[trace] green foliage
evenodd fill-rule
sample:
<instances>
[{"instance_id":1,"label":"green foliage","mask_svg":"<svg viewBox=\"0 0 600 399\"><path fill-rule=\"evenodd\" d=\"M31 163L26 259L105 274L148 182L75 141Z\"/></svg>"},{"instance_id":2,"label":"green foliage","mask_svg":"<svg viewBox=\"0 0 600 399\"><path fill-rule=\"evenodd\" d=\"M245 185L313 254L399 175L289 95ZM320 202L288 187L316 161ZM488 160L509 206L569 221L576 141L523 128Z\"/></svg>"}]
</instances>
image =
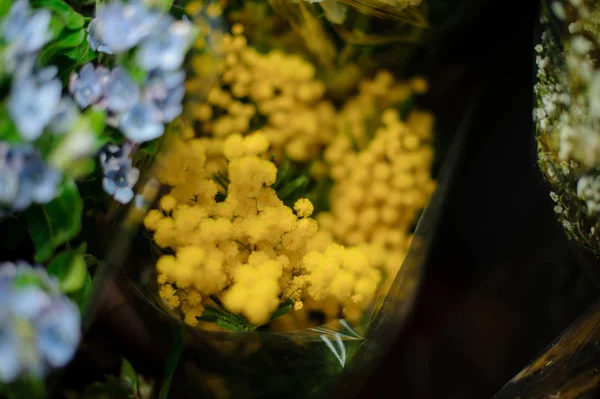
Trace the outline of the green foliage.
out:
<instances>
[{"instance_id":1,"label":"green foliage","mask_svg":"<svg viewBox=\"0 0 600 399\"><path fill-rule=\"evenodd\" d=\"M312 202L315 209L315 213L329 209L329 195L332 183L329 179L325 178L316 179L311 177L310 171L312 164L298 164L285 157L278 169L276 181L272 187L276 191L279 198L283 201L286 206L292 207L297 200L301 198L307 198Z\"/></svg>"},{"instance_id":2,"label":"green foliage","mask_svg":"<svg viewBox=\"0 0 600 399\"><path fill-rule=\"evenodd\" d=\"M219 326L224 329L232 331L254 331L258 326L252 324L245 318L243 316L232 313L222 308L216 308L206 304L203 314L197 317L198 321L215 322Z\"/></svg>"},{"instance_id":3,"label":"green foliage","mask_svg":"<svg viewBox=\"0 0 600 399\"><path fill-rule=\"evenodd\" d=\"M409 95L398 107L398 109L401 120L406 120L409 114L414 107L415 105L415 98L413 95Z\"/></svg>"},{"instance_id":4,"label":"green foliage","mask_svg":"<svg viewBox=\"0 0 600 399\"><path fill-rule=\"evenodd\" d=\"M220 299L214 295L210 297L217 306L206 305L203 314L197 317L198 321L213 322L225 330L234 331L253 331L263 326L265 326L277 318L282 316L289 312L293 308L294 302L288 299L281 304L272 314L268 321L262 325L256 325L249 322L244 316L233 313L225 309Z\"/></svg>"},{"instance_id":5,"label":"green foliage","mask_svg":"<svg viewBox=\"0 0 600 399\"><path fill-rule=\"evenodd\" d=\"M40 56L40 60L42 64L48 64L54 56L58 53L64 52L65 50L79 47L86 39L86 33L84 29L80 29L78 30L70 30L62 32L59 37L44 48Z\"/></svg>"},{"instance_id":6,"label":"green foliage","mask_svg":"<svg viewBox=\"0 0 600 399\"><path fill-rule=\"evenodd\" d=\"M10 8L11 4L11 1L7 0L3 0L1 1L0 2L0 18L4 17L8 12Z\"/></svg>"},{"instance_id":7,"label":"green foliage","mask_svg":"<svg viewBox=\"0 0 600 399\"><path fill-rule=\"evenodd\" d=\"M49 10L61 20L64 26L68 29L79 29L83 27L85 23L85 20L83 16L75 11L69 4L61 0L31 0L30 3L35 8L44 8Z\"/></svg>"},{"instance_id":8,"label":"green foliage","mask_svg":"<svg viewBox=\"0 0 600 399\"><path fill-rule=\"evenodd\" d=\"M20 399L24 398L31 399L41 399L46 397L46 390L44 381L33 377L24 377L11 384L6 385L0 384L0 398L13 399Z\"/></svg>"},{"instance_id":9,"label":"green foliage","mask_svg":"<svg viewBox=\"0 0 600 399\"><path fill-rule=\"evenodd\" d=\"M83 210L83 206L82 201L76 186L73 181L68 180L64 182L59 196L49 203L44 205L33 206L26 210L25 214L30 234L36 249L36 253L34 259L37 262L42 262L48 260L52 255L56 248L64 244L77 235L81 228L81 218Z\"/></svg>"},{"instance_id":10,"label":"green foliage","mask_svg":"<svg viewBox=\"0 0 600 399\"><path fill-rule=\"evenodd\" d=\"M55 256L49 264L47 269L48 273L57 277L60 284L61 291L68 294L74 293L80 291L84 286L88 275L84 255L86 247L85 244L74 250L66 251L62 252Z\"/></svg>"},{"instance_id":11,"label":"green foliage","mask_svg":"<svg viewBox=\"0 0 600 399\"><path fill-rule=\"evenodd\" d=\"M117 64L123 67L127 72L133 81L139 84L143 83L146 79L148 75L148 72L136 62L136 60L134 56L127 54L122 54L117 57Z\"/></svg>"},{"instance_id":12,"label":"green foliage","mask_svg":"<svg viewBox=\"0 0 600 399\"><path fill-rule=\"evenodd\" d=\"M102 382L97 382L90 385L80 394L74 393L70 396L80 399L150 399L152 386L138 375L133 367L127 359L123 359L119 376L110 375L106 377L106 380Z\"/></svg>"},{"instance_id":13,"label":"green foliage","mask_svg":"<svg viewBox=\"0 0 600 399\"><path fill-rule=\"evenodd\" d=\"M133 367L126 358L124 359L121 368L121 379L129 385L133 391L137 392L139 385L138 377Z\"/></svg>"},{"instance_id":14,"label":"green foliage","mask_svg":"<svg viewBox=\"0 0 600 399\"><path fill-rule=\"evenodd\" d=\"M17 129L15 125L12 121L8 114L8 111L5 104L0 104L0 140L4 142L13 143L18 143L22 141Z\"/></svg>"},{"instance_id":15,"label":"green foliage","mask_svg":"<svg viewBox=\"0 0 600 399\"><path fill-rule=\"evenodd\" d=\"M84 283L81 289L69 295L72 300L77 304L79 308L82 315L87 305L90 294L92 290L92 280L91 275L87 271Z\"/></svg>"}]
</instances>

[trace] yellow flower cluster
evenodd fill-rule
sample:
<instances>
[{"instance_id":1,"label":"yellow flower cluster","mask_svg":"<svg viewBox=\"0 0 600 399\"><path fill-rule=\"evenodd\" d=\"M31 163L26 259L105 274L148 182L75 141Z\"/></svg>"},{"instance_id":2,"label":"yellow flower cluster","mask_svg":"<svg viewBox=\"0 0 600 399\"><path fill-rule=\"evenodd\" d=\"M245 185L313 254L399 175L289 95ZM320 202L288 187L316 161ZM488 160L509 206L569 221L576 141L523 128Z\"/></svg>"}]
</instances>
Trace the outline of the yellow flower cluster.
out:
<instances>
[{"instance_id":1,"label":"yellow flower cluster","mask_svg":"<svg viewBox=\"0 0 600 399\"><path fill-rule=\"evenodd\" d=\"M411 238L410 230L419 212L425 205L435 186L430 174L433 152L430 145L434 118L430 113L412 110L406 123L400 120L398 113L394 108L388 108L381 114L381 126L376 129L374 137L362 151L354 152L351 138L339 135L325 153L325 160L330 166L331 176L335 183L331 195L331 212L319 215L318 220L323 232L329 232L335 241L347 245L364 245L376 267L384 267L387 276L394 277L403 260ZM322 236L313 245L320 248L325 240Z\"/></svg>"},{"instance_id":2,"label":"yellow flower cluster","mask_svg":"<svg viewBox=\"0 0 600 399\"><path fill-rule=\"evenodd\" d=\"M337 132L351 137L355 145L360 149L364 148L370 141L376 128L380 125L381 112L389 107L409 101L411 96L421 94L427 91L427 83L423 78L417 77L407 82L398 82L389 71L383 70L378 72L372 80L364 80L359 83L358 94L346 101L337 118Z\"/></svg>"},{"instance_id":3,"label":"yellow flower cluster","mask_svg":"<svg viewBox=\"0 0 600 399\"><path fill-rule=\"evenodd\" d=\"M347 248L338 244L331 244L324 252L312 251L307 254L303 261L303 268L307 271L306 278L308 285L308 293L314 300L322 300L330 296L336 298L342 303L350 300L355 303L363 302L368 303L373 300L380 278L379 270L371 267L370 262L364 252L357 248Z\"/></svg>"},{"instance_id":4,"label":"yellow flower cluster","mask_svg":"<svg viewBox=\"0 0 600 399\"><path fill-rule=\"evenodd\" d=\"M426 81L420 78L400 83L388 71L381 71L371 80L361 80L356 95L345 102L339 111L324 97L325 85L316 78L315 66L299 57L275 50L263 55L247 45L241 25L234 25L231 35L225 35L220 42L224 57L219 84L208 92L201 102L192 102L179 122L180 136L162 158L157 169L158 180L172 189L145 218L145 226L153 231L156 245L169 250L156 264L161 296L168 305L181 311L187 324L194 325L213 295L217 296L229 311L245 316L252 324L264 324L283 301L292 299L295 311L277 320L278 327L295 328L310 326L309 314L319 310L328 321L340 317L358 322L368 305L387 291L404 258L411 239L410 229L435 186L429 174L433 156L431 145L433 118L430 113L412 110L404 122L395 107L428 90ZM291 208L283 204L272 187L277 178L277 165L269 160L272 154L277 162L284 154L297 161L318 161L322 175L327 175L335 182L330 197L331 211L311 218L315 206L307 199L300 199ZM207 73L201 56L193 60L197 82L188 82L188 90L195 92L203 75L214 73L214 64ZM225 200L215 200L219 190Z\"/></svg>"},{"instance_id":5,"label":"yellow flower cluster","mask_svg":"<svg viewBox=\"0 0 600 399\"><path fill-rule=\"evenodd\" d=\"M307 240L318 232L317 222L310 218L314 207L308 199L299 199L295 205L296 214L280 200L270 186L276 181L277 169L273 163L262 158L269 145L265 136L258 132L247 136L231 135L224 142L224 152L229 162L227 196L223 202L215 202L217 187L215 182L201 177L205 159L202 140L176 141L160 161L157 174L160 181L173 187L170 192L159 200L159 209L150 210L144 221L146 228L154 232L154 240L159 247L170 248L174 253L161 256L156 265L161 296L171 307L181 309L188 324L195 325L197 316L201 315L209 296L214 295L221 297L224 304L230 311L241 314L254 324L264 323L285 297L299 301L302 287L317 285L317 265L314 260L308 270L316 276L302 279L302 262L307 250ZM354 295L368 296L357 273L357 288L352 291ZM328 287L310 288L316 296ZM332 261L328 257L321 262Z\"/></svg>"},{"instance_id":6,"label":"yellow flower cluster","mask_svg":"<svg viewBox=\"0 0 600 399\"><path fill-rule=\"evenodd\" d=\"M318 155L323 146L335 136L336 113L333 105L324 99L325 85L315 78L315 67L299 56L286 54L276 49L264 55L247 44L241 25L233 25L232 34L224 36L221 42L224 61L220 84L213 88L208 94L205 102L194 103L189 112L192 119L200 122L201 133L213 137L207 170L210 174L224 167L219 149L224 139L231 134L246 134L256 128L256 124L260 123L262 131L271 144L271 151L278 160L285 153L293 160L306 161ZM202 76L203 63L194 63L197 76Z\"/></svg>"}]
</instances>

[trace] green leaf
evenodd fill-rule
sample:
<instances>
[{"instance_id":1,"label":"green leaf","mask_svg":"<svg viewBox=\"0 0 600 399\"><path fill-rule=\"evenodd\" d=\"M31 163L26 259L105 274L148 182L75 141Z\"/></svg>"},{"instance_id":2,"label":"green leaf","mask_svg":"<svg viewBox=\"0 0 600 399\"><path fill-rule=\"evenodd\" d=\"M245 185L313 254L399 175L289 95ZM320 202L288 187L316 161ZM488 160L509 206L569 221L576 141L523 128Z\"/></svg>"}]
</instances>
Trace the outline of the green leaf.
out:
<instances>
[{"instance_id":1,"label":"green leaf","mask_svg":"<svg viewBox=\"0 0 600 399\"><path fill-rule=\"evenodd\" d=\"M279 190L277 190L278 197L282 200L284 200L289 197L296 193L301 193L306 190L307 187L310 182L310 178L306 175L302 175L291 181L283 185L283 187Z\"/></svg>"},{"instance_id":2,"label":"green leaf","mask_svg":"<svg viewBox=\"0 0 600 399\"><path fill-rule=\"evenodd\" d=\"M44 64L48 64L54 55L63 50L68 49L75 48L79 46L84 42L86 38L86 34L84 29L78 29L80 30L68 31L64 32L59 36L58 40L55 41L46 46L42 52L40 57L40 61Z\"/></svg>"},{"instance_id":3,"label":"green leaf","mask_svg":"<svg viewBox=\"0 0 600 399\"><path fill-rule=\"evenodd\" d=\"M405 121L409 114L412 109L414 108L415 104L415 98L413 95L409 95L399 106L398 109L400 116L401 120Z\"/></svg>"},{"instance_id":4,"label":"green leaf","mask_svg":"<svg viewBox=\"0 0 600 399\"><path fill-rule=\"evenodd\" d=\"M182 333L181 328L173 328L173 340L171 346L171 350L169 354L165 363L163 382L160 390L158 396L159 399L167 399L169 395L170 388L173 376L178 366L182 351Z\"/></svg>"},{"instance_id":5,"label":"green leaf","mask_svg":"<svg viewBox=\"0 0 600 399\"><path fill-rule=\"evenodd\" d=\"M291 162L288 157L285 157L281 165L278 169L278 171L275 183L273 185L274 189L279 188L280 185L287 179L289 174L291 170Z\"/></svg>"},{"instance_id":6,"label":"green leaf","mask_svg":"<svg viewBox=\"0 0 600 399\"><path fill-rule=\"evenodd\" d=\"M11 1L6 0L2 0L1 2L0 0L0 18L4 17L8 12L9 10L11 5Z\"/></svg>"},{"instance_id":7,"label":"green leaf","mask_svg":"<svg viewBox=\"0 0 600 399\"><path fill-rule=\"evenodd\" d=\"M18 275L14 278L13 283L15 287L20 288L31 286L40 286L42 283L41 278L34 274L21 274L19 275Z\"/></svg>"},{"instance_id":8,"label":"green leaf","mask_svg":"<svg viewBox=\"0 0 600 399\"><path fill-rule=\"evenodd\" d=\"M88 118L91 127L95 134L99 136L104 132L106 120L106 113L103 111L95 110L91 108L84 113L86 118Z\"/></svg>"},{"instance_id":9,"label":"green leaf","mask_svg":"<svg viewBox=\"0 0 600 399\"><path fill-rule=\"evenodd\" d=\"M259 327L251 323L244 317L230 312L224 309L217 309L209 305L206 305L203 314L196 319L200 321L216 322L218 326L231 331L253 331Z\"/></svg>"},{"instance_id":10,"label":"green leaf","mask_svg":"<svg viewBox=\"0 0 600 399\"><path fill-rule=\"evenodd\" d=\"M59 196L49 203L44 205L39 205L31 207L25 211L25 214L29 228L30 234L36 249L35 262L43 262L49 259L56 248L65 243L78 234L81 228L81 218L83 209L81 197L73 181L66 181L63 185Z\"/></svg>"},{"instance_id":11,"label":"green leaf","mask_svg":"<svg viewBox=\"0 0 600 399\"><path fill-rule=\"evenodd\" d=\"M82 288L77 292L70 295L71 299L77 304L82 315L87 305L90 294L92 290L92 280L91 276L88 271L86 275L85 281Z\"/></svg>"},{"instance_id":12,"label":"green leaf","mask_svg":"<svg viewBox=\"0 0 600 399\"><path fill-rule=\"evenodd\" d=\"M48 9L61 18L65 26L69 29L79 29L83 27L85 23L84 17L78 13L65 2L61 0L31 0L31 5L35 8L43 8Z\"/></svg>"},{"instance_id":13,"label":"green leaf","mask_svg":"<svg viewBox=\"0 0 600 399\"><path fill-rule=\"evenodd\" d=\"M137 392L139 386L138 377L133 367L127 359L123 359L120 375L121 379L132 387L133 392Z\"/></svg>"},{"instance_id":14,"label":"green leaf","mask_svg":"<svg viewBox=\"0 0 600 399\"><path fill-rule=\"evenodd\" d=\"M24 376L9 385L0 385L0 397L4 398L13 399L27 398L28 399L41 399L47 397L46 388L44 380L29 376Z\"/></svg>"},{"instance_id":15,"label":"green leaf","mask_svg":"<svg viewBox=\"0 0 600 399\"><path fill-rule=\"evenodd\" d=\"M65 28L65 25L63 20L59 17L55 15L52 15L49 26L49 30L51 33L51 40L55 40L56 39L61 35Z\"/></svg>"},{"instance_id":16,"label":"green leaf","mask_svg":"<svg viewBox=\"0 0 600 399\"><path fill-rule=\"evenodd\" d=\"M145 143L141 145L140 150L141 151L146 153L150 155L155 155L158 149L160 143L160 139L156 139Z\"/></svg>"},{"instance_id":17,"label":"green leaf","mask_svg":"<svg viewBox=\"0 0 600 399\"><path fill-rule=\"evenodd\" d=\"M61 252L52 260L48 266L48 273L57 277L59 281L61 290L66 293L74 293L81 290L84 287L86 279L88 275L83 253L81 249Z\"/></svg>"},{"instance_id":18,"label":"green leaf","mask_svg":"<svg viewBox=\"0 0 600 399\"><path fill-rule=\"evenodd\" d=\"M282 303L273 313L270 318L269 321L270 322L286 314L291 311L294 305L293 301L289 299L288 299Z\"/></svg>"},{"instance_id":19,"label":"green leaf","mask_svg":"<svg viewBox=\"0 0 600 399\"><path fill-rule=\"evenodd\" d=\"M23 141L20 136L16 126L13 122L9 116L6 106L3 103L0 107L0 140L5 142L12 143L19 143Z\"/></svg>"},{"instance_id":20,"label":"green leaf","mask_svg":"<svg viewBox=\"0 0 600 399\"><path fill-rule=\"evenodd\" d=\"M76 61L76 65L81 65L86 63L96 58L97 54L90 48L88 43L85 41L75 48L64 52L60 54L74 61Z\"/></svg>"}]
</instances>

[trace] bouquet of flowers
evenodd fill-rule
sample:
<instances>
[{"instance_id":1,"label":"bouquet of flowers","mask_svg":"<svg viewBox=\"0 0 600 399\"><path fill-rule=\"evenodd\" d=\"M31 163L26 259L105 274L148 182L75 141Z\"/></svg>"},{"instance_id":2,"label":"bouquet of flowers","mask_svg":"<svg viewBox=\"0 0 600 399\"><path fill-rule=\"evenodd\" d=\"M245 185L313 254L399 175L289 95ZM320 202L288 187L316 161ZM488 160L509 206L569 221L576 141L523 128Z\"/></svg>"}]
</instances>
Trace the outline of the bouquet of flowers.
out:
<instances>
[{"instance_id":1,"label":"bouquet of flowers","mask_svg":"<svg viewBox=\"0 0 600 399\"><path fill-rule=\"evenodd\" d=\"M542 19L544 26L541 43L536 46L538 72L538 82L535 87L537 105L534 114L540 167L546 179L552 186L550 196L555 204L554 210L568 235L584 248L597 255L600 251L598 216L598 175L600 136L597 126L600 115L599 94L600 74L596 65L598 7L592 2L567 2L555 1L545 3Z\"/></svg>"},{"instance_id":2,"label":"bouquet of flowers","mask_svg":"<svg viewBox=\"0 0 600 399\"><path fill-rule=\"evenodd\" d=\"M417 105L429 86L424 77L399 75L418 44L427 43L435 25L452 19L451 6L442 0L344 1L106 0L19 0L0 3L0 223L7 227L1 238L0 295L6 305L0 312L0 394L16 397L41 397L52 392L45 387L73 357L83 334L94 316L100 291L117 264L136 291L176 328L173 350L162 385L143 379L125 359L117 376L85 388L80 397L146 397L154 387L160 396L227 396L324 395L364 344L378 314L402 320L409 310L421 263L406 256L414 244L415 226L436 185L432 177L434 116Z\"/></svg>"},{"instance_id":3,"label":"bouquet of flowers","mask_svg":"<svg viewBox=\"0 0 600 399\"><path fill-rule=\"evenodd\" d=\"M81 4L73 7L62 0L19 0L0 4L0 221L6 228L2 241L4 262L0 266L0 291L4 306L0 314L0 382L3 395L44 396L44 377L53 370L67 364L74 355L81 336L81 323L92 289L92 278L103 254L93 236L96 218L110 216L111 197L119 203L129 203L134 195L132 188L138 180L139 170L133 166L152 152L153 141L162 135L165 125L181 113L185 76L180 67L197 31L188 21L176 19L167 14L168 4L136 2L100 5L96 10ZM84 17L90 12L95 18ZM128 29L128 22L136 29Z\"/></svg>"},{"instance_id":4,"label":"bouquet of flowers","mask_svg":"<svg viewBox=\"0 0 600 399\"><path fill-rule=\"evenodd\" d=\"M139 221L144 225L122 265L131 284L168 319L182 324L184 347L173 387L179 398L202 390L212 397L250 395L254 397L324 395L364 341L366 332L398 274L409 247L419 215L436 186L432 178L434 115L415 106L429 86L421 76L401 80L381 64L379 71L342 57L346 44L330 44L338 66L319 70L321 60L295 26L290 14L279 9L280 2L267 9L272 26L257 26L245 21L247 5L189 2L184 9L200 31L191 53L184 112L169 128L141 191L143 199L129 213L130 231ZM308 13L309 3L285 3L286 8L295 7L312 33L327 32L332 21ZM316 35L312 40L315 46L324 45ZM277 359L289 359L274 368ZM393 298L398 308L402 298Z\"/></svg>"}]
</instances>

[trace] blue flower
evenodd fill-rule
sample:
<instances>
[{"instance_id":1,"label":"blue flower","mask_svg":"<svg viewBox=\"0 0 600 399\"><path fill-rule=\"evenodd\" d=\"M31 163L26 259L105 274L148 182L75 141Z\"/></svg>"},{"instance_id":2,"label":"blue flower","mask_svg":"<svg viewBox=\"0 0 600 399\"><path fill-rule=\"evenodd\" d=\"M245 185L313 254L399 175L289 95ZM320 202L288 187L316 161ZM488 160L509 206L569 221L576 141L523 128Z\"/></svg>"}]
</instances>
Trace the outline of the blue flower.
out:
<instances>
[{"instance_id":1,"label":"blue flower","mask_svg":"<svg viewBox=\"0 0 600 399\"><path fill-rule=\"evenodd\" d=\"M113 51L99 38L99 34L97 24L98 26L98 21L95 17L90 23L88 29L88 42L91 48L95 51L101 52L112 55Z\"/></svg>"},{"instance_id":2,"label":"blue flower","mask_svg":"<svg viewBox=\"0 0 600 399\"><path fill-rule=\"evenodd\" d=\"M73 73L70 78L69 83L69 90L77 103L81 108L85 108L100 101L104 92L104 87L109 77L109 71L103 67L98 67L96 70L91 63L87 63L78 73Z\"/></svg>"},{"instance_id":3,"label":"blue flower","mask_svg":"<svg viewBox=\"0 0 600 399\"><path fill-rule=\"evenodd\" d=\"M111 51L115 53L122 53L136 46L143 38L149 34L156 24L160 17L157 13L149 11L140 3L131 3L125 4L117 1L112 3L101 6L98 10L96 26L94 28L94 35L93 40L97 40L107 47Z\"/></svg>"},{"instance_id":4,"label":"blue flower","mask_svg":"<svg viewBox=\"0 0 600 399\"><path fill-rule=\"evenodd\" d=\"M5 40L18 50L16 51L30 53L37 51L43 47L51 38L49 27L51 16L50 11L44 9L38 10L32 14L27 0L19 0L13 4L10 10L2 25L1 33Z\"/></svg>"},{"instance_id":5,"label":"blue flower","mask_svg":"<svg viewBox=\"0 0 600 399\"><path fill-rule=\"evenodd\" d=\"M175 72L168 72L157 70L150 74L146 84L146 88L145 92L146 98L154 102L161 115L160 118L163 122L167 123L172 121L182 113L182 102L185 95L185 88L184 83L185 77L185 73L181 71Z\"/></svg>"},{"instance_id":6,"label":"blue flower","mask_svg":"<svg viewBox=\"0 0 600 399\"><path fill-rule=\"evenodd\" d=\"M20 340L13 322L8 311L3 308L0 311L0 381L7 382L12 382L18 377L21 372L20 351Z\"/></svg>"},{"instance_id":7,"label":"blue flower","mask_svg":"<svg viewBox=\"0 0 600 399\"><path fill-rule=\"evenodd\" d=\"M54 115L49 125L49 129L54 133L60 135L67 133L73 128L80 115L78 108L69 97L64 97L59 103Z\"/></svg>"},{"instance_id":8,"label":"blue flower","mask_svg":"<svg viewBox=\"0 0 600 399\"><path fill-rule=\"evenodd\" d=\"M19 190L19 175L24 163L24 158L16 156L8 143L0 142L0 207L5 206L10 206L17 197Z\"/></svg>"},{"instance_id":9,"label":"blue flower","mask_svg":"<svg viewBox=\"0 0 600 399\"><path fill-rule=\"evenodd\" d=\"M44 163L38 151L29 145L21 146L11 146L6 143L0 143L0 188L0 206L13 211L22 211L33 203L42 204L55 199L62 176L58 171Z\"/></svg>"},{"instance_id":10,"label":"blue flower","mask_svg":"<svg viewBox=\"0 0 600 399\"><path fill-rule=\"evenodd\" d=\"M148 101L136 103L129 111L121 115L119 122L119 126L127 138L135 142L143 142L153 140L163 135L164 127L161 120L161 113L153 103Z\"/></svg>"},{"instance_id":11,"label":"blue flower","mask_svg":"<svg viewBox=\"0 0 600 399\"><path fill-rule=\"evenodd\" d=\"M147 70L160 69L171 71L180 67L183 62L187 50L193 38L193 29L191 23L187 21L175 21L169 16L164 16L159 22L157 27L153 31L140 45L137 52L137 60L138 64Z\"/></svg>"},{"instance_id":12,"label":"blue flower","mask_svg":"<svg viewBox=\"0 0 600 399\"><path fill-rule=\"evenodd\" d=\"M125 203L130 202L134 195L132 188L137 182L139 178L139 169L133 167L129 155L131 151L131 144L127 143L120 147L110 143L101 154L100 159L102 167L104 171L103 186L105 192L114 197L118 202Z\"/></svg>"},{"instance_id":13,"label":"blue flower","mask_svg":"<svg viewBox=\"0 0 600 399\"><path fill-rule=\"evenodd\" d=\"M56 109L61 98L62 85L59 80L54 78L55 68L46 68L33 75L21 76L13 82L7 104L8 112L18 128L20 136L27 141L32 141L37 139L54 115Z\"/></svg>"},{"instance_id":14,"label":"blue flower","mask_svg":"<svg viewBox=\"0 0 600 399\"><path fill-rule=\"evenodd\" d=\"M26 158L28 158L19 175L19 191L17 196L12 203L12 208L18 211L23 210L33 203L40 204L44 204L53 200L57 194L59 185L62 179L62 174L55 169L45 164L41 158L40 153L36 151Z\"/></svg>"},{"instance_id":15,"label":"blue flower","mask_svg":"<svg viewBox=\"0 0 600 399\"><path fill-rule=\"evenodd\" d=\"M80 315L77 306L72 302L66 298L56 298L52 304L41 316L36 322L38 348L43 356L51 367L57 368L66 365L74 355L80 338Z\"/></svg>"},{"instance_id":16,"label":"blue flower","mask_svg":"<svg viewBox=\"0 0 600 399\"><path fill-rule=\"evenodd\" d=\"M138 100L140 96L140 91L137 85L132 81L127 72L118 67L113 70L107 83L105 92L106 94L107 109L116 113L124 112L130 109Z\"/></svg>"},{"instance_id":17,"label":"blue flower","mask_svg":"<svg viewBox=\"0 0 600 399\"><path fill-rule=\"evenodd\" d=\"M44 269L38 267L34 268L25 262L0 264L0 297L3 305L0 309L0 383L10 383L22 376L29 375L41 378L52 369L66 365L73 357L80 339L80 315L77 306L64 296L60 294L58 282L55 278L50 277Z\"/></svg>"}]
</instances>

